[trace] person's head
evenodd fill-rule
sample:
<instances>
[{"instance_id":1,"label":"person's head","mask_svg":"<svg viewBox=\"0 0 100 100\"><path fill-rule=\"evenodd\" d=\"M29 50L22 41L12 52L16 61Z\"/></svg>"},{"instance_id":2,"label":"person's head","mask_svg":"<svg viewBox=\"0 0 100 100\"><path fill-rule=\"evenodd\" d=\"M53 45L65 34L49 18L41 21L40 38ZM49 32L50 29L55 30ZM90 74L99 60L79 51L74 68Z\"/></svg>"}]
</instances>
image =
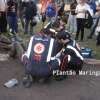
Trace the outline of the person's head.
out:
<instances>
[{"instance_id":1,"label":"person's head","mask_svg":"<svg viewBox=\"0 0 100 100\"><path fill-rule=\"evenodd\" d=\"M63 30L64 28L66 23L65 22L64 18L59 18L61 17L57 18L52 24L52 26L57 32L58 30L58 32Z\"/></svg>"},{"instance_id":2,"label":"person's head","mask_svg":"<svg viewBox=\"0 0 100 100\"><path fill-rule=\"evenodd\" d=\"M49 36L53 38L57 38L55 37L57 33L55 29L51 28L45 28L41 29L41 32L39 33L45 34L43 35Z\"/></svg>"},{"instance_id":3,"label":"person's head","mask_svg":"<svg viewBox=\"0 0 100 100\"><path fill-rule=\"evenodd\" d=\"M60 22L58 19L56 20L53 22L52 21L52 26L55 28L59 28Z\"/></svg>"},{"instance_id":4,"label":"person's head","mask_svg":"<svg viewBox=\"0 0 100 100\"><path fill-rule=\"evenodd\" d=\"M64 0L60 1L64 3L65 1Z\"/></svg>"},{"instance_id":5,"label":"person's head","mask_svg":"<svg viewBox=\"0 0 100 100\"><path fill-rule=\"evenodd\" d=\"M77 3L77 0L73 0L72 2Z\"/></svg>"},{"instance_id":6,"label":"person's head","mask_svg":"<svg viewBox=\"0 0 100 100\"><path fill-rule=\"evenodd\" d=\"M59 42L63 44L68 44L66 43L70 42L71 38L71 35L66 31L61 31L63 32L59 32L57 35L57 38Z\"/></svg>"},{"instance_id":7,"label":"person's head","mask_svg":"<svg viewBox=\"0 0 100 100\"><path fill-rule=\"evenodd\" d=\"M47 36L51 35L50 34L50 32L48 28L42 28L40 31L41 34Z\"/></svg>"},{"instance_id":8,"label":"person's head","mask_svg":"<svg viewBox=\"0 0 100 100\"><path fill-rule=\"evenodd\" d=\"M14 0L9 0L10 2L14 2Z\"/></svg>"},{"instance_id":9,"label":"person's head","mask_svg":"<svg viewBox=\"0 0 100 100\"><path fill-rule=\"evenodd\" d=\"M88 1L84 0L79 0L79 3L82 4L86 3Z\"/></svg>"},{"instance_id":10,"label":"person's head","mask_svg":"<svg viewBox=\"0 0 100 100\"><path fill-rule=\"evenodd\" d=\"M92 0L87 0L87 3L92 3L94 1Z\"/></svg>"}]
</instances>

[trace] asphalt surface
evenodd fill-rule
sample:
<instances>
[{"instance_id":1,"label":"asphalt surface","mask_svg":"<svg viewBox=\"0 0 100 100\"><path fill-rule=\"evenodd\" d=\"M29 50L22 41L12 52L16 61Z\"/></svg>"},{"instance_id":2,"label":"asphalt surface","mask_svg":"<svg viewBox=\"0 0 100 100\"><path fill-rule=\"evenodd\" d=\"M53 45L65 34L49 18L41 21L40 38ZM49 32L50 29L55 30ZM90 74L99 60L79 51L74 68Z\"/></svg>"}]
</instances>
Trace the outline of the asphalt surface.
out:
<instances>
[{"instance_id":1,"label":"asphalt surface","mask_svg":"<svg viewBox=\"0 0 100 100\"><path fill-rule=\"evenodd\" d=\"M51 80L51 82L47 84L39 83L34 83L32 87L30 88L24 88L21 82L21 80L24 74L24 68L21 63L17 60L9 59L8 61L0 62L0 100L100 100L100 76L94 76L96 75L89 76L91 75L79 76L68 76L66 80L58 82L59 81ZM19 83L18 86L12 88L8 88L4 87L4 83L11 79L14 78L18 79ZM92 65L84 65L83 71L84 70L89 70L94 71L92 70L99 71L100 71L100 66Z\"/></svg>"}]
</instances>

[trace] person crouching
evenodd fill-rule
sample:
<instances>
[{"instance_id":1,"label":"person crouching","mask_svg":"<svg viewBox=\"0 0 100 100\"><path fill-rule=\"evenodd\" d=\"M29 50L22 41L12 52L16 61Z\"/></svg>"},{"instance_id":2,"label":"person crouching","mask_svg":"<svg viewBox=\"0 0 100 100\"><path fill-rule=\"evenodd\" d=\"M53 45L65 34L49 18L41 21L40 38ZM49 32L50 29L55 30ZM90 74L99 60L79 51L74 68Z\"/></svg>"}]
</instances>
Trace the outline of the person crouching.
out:
<instances>
[{"instance_id":1,"label":"person crouching","mask_svg":"<svg viewBox=\"0 0 100 100\"><path fill-rule=\"evenodd\" d=\"M34 36L31 37L27 51L22 55L22 61L25 67L25 77L23 79L23 85L26 87L30 87L32 84L34 79L44 79L44 81L49 79L52 75L52 71L55 70L59 69L60 63L60 59L54 56L57 54L57 50L56 49L58 44L56 40L47 35L45 29L42 29L39 33L34 35Z\"/></svg>"},{"instance_id":2,"label":"person crouching","mask_svg":"<svg viewBox=\"0 0 100 100\"><path fill-rule=\"evenodd\" d=\"M75 70L77 75L79 72L79 70L82 70L82 66L83 66L84 59L81 54L80 49L78 45L78 43L76 43L76 41L72 39L71 38L70 34L66 31L61 31L63 32L58 33L57 37L59 42L62 43L63 47L63 51L62 52L65 58L66 54L68 57L68 63L67 61L68 65L66 64L68 69Z\"/></svg>"}]
</instances>

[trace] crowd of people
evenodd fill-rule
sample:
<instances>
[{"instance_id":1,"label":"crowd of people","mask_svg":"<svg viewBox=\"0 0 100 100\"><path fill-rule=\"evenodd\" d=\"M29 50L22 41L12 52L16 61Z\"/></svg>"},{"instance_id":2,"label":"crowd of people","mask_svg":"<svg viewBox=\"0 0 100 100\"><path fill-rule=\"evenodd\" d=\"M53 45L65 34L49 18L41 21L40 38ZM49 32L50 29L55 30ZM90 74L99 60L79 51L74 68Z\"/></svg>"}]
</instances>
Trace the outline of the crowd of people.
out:
<instances>
[{"instance_id":1,"label":"crowd of people","mask_svg":"<svg viewBox=\"0 0 100 100\"><path fill-rule=\"evenodd\" d=\"M53 0L47 0L49 1L44 0L40 0L39 2L41 5L42 3L41 8L38 8L36 3L32 0L18 0L20 1L14 0L1 0L0 3L0 33L5 32L9 29L9 30L12 29L12 32L18 33L18 21L20 18L20 22L21 22L24 34L28 34L32 35L33 33L33 28L36 24L36 19L33 17L38 16L41 20L41 14L43 18L45 14L49 19L54 16L63 16L64 14L64 10L65 4L64 0L61 0L60 3ZM90 28L90 35L88 37L89 39L92 38L92 37L95 32L99 22L100 14L99 15L100 9L100 1L88 0L73 0L70 5L69 18L65 18L68 19L67 24L67 25L66 29L71 33L76 34L75 39L78 40L79 38L79 33L81 34L81 38L80 39L82 42L84 39L84 28ZM47 11L50 7L53 8L54 8L49 15L48 11ZM87 12L89 12L88 18L87 16ZM6 27L9 26L9 28ZM89 25L86 24L88 23ZM30 30L29 28L30 26ZM51 7L52 6L54 7ZM45 22L45 19L44 20Z\"/></svg>"},{"instance_id":2,"label":"crowd of people","mask_svg":"<svg viewBox=\"0 0 100 100\"><path fill-rule=\"evenodd\" d=\"M12 33L18 33L18 19L20 18L22 24L23 30L24 28L24 33L27 34L28 34L28 28L30 21L36 14L37 10L36 4L32 1L31 0L29 1L19 1L19 2L15 0L6 0L8 1L4 0L1 0L0 3L0 16L1 14L0 21L0 30L1 34L3 32L7 32L7 23L9 27L8 29L10 29L8 30L12 29ZM30 26L32 26L31 24ZM32 28L31 29L32 31Z\"/></svg>"},{"instance_id":3,"label":"crowd of people","mask_svg":"<svg viewBox=\"0 0 100 100\"><path fill-rule=\"evenodd\" d=\"M80 69L82 69L84 61L84 59L81 53L81 50L78 44L75 40L79 40L79 34L81 34L80 42L84 40L84 30L85 28L89 28L91 32L88 38L92 38L93 35L97 29L99 26L98 31L97 44L98 46L100 43L100 25L99 27L100 19L100 1L86 0L73 0L73 1L70 5L70 10L66 11L64 10L65 4L64 0L61 0L60 3L56 3L55 0L40 0L41 6L39 11L39 8L38 8L36 3L32 0L26 1L28 0L23 0L19 2L15 0L11 0L5 1L7 0L1 0L0 3L0 33L7 32L7 24L9 27L9 31L13 34L17 34L18 32L18 19L20 19L21 24L24 31L22 32L25 34L30 34L31 38L29 43L28 48L22 56L21 62L22 61L25 67L25 75L26 75L23 80L23 85L26 87L30 87L34 79L41 78L48 80L52 75L54 70L58 70L65 71L70 69L75 71L77 75ZM47 25L43 26L41 30L35 34L33 31L33 27L37 24L36 16L37 17L44 23L47 19ZM75 34L75 39L70 35ZM62 75L61 79L64 78ZM65 14L68 13L68 16ZM30 31L29 29L30 26Z\"/></svg>"}]
</instances>

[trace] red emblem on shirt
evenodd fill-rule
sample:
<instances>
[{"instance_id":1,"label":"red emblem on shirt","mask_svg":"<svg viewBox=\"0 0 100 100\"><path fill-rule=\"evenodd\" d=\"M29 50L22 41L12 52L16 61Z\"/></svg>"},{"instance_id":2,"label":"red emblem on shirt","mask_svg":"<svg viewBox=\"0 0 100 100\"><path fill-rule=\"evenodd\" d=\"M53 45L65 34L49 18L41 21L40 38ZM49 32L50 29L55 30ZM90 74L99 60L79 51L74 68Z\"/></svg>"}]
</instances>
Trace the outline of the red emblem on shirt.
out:
<instances>
[{"instance_id":1,"label":"red emblem on shirt","mask_svg":"<svg viewBox=\"0 0 100 100\"><path fill-rule=\"evenodd\" d=\"M37 43L34 47L34 52L37 54L42 54L44 52L45 48L45 46L41 43Z\"/></svg>"}]
</instances>

